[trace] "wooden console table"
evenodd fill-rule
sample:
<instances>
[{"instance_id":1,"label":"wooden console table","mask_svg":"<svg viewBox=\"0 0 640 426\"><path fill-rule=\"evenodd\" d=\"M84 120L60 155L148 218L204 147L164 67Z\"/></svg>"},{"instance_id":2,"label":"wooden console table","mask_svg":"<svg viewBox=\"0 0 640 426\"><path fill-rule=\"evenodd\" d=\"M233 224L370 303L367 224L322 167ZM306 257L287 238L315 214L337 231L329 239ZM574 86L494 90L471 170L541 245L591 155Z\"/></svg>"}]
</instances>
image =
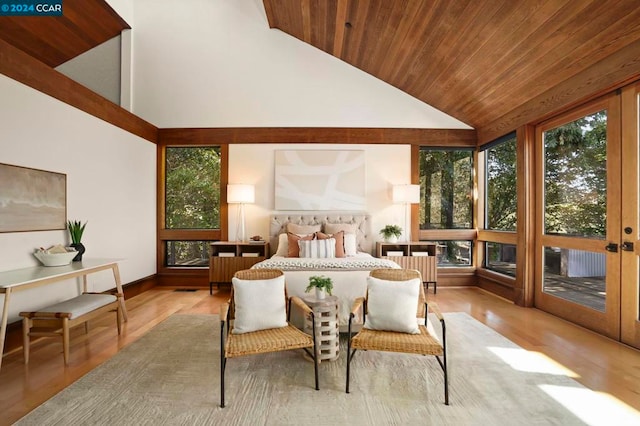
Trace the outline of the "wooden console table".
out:
<instances>
[{"instance_id":1,"label":"wooden console table","mask_svg":"<svg viewBox=\"0 0 640 426\"><path fill-rule=\"evenodd\" d=\"M12 292L40 286L78 277L83 277L83 291L87 292L87 275L104 270L112 269L117 291L123 294L117 259L85 259L79 262L73 262L69 265L53 267L38 266L0 272L0 294L4 294L4 300L0 330L0 366L1 368L7 327L9 303ZM125 322L128 318L123 296L120 300L122 314Z\"/></svg>"}]
</instances>

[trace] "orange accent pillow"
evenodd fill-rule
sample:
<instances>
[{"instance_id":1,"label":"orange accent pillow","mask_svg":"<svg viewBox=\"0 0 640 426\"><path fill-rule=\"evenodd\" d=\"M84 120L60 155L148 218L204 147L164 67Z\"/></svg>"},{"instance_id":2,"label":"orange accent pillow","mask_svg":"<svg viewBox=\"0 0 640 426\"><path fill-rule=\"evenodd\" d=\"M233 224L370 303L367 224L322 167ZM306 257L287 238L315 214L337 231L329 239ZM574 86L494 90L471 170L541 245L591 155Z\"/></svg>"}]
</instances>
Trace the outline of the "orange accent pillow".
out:
<instances>
[{"instance_id":1,"label":"orange accent pillow","mask_svg":"<svg viewBox=\"0 0 640 426\"><path fill-rule=\"evenodd\" d=\"M316 234L310 234L305 236L301 236L290 232L287 233L288 241L288 250L287 257L299 257L299 251L298 240L313 240Z\"/></svg>"},{"instance_id":2,"label":"orange accent pillow","mask_svg":"<svg viewBox=\"0 0 640 426\"><path fill-rule=\"evenodd\" d=\"M341 231L334 234L327 234L320 232L316 232L315 236L318 240L322 240L331 238L335 238L336 242L336 246L335 255L336 258L341 258L346 257L345 253L344 244L344 231Z\"/></svg>"}]
</instances>

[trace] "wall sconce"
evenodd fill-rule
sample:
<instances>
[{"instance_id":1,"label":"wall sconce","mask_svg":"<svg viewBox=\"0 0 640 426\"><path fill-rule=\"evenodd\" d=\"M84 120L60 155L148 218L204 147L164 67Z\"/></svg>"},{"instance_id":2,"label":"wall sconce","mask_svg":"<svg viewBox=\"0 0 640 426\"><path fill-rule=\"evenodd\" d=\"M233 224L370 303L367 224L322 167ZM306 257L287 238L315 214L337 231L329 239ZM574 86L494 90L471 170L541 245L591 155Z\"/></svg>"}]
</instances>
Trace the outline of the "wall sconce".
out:
<instances>
[{"instance_id":1,"label":"wall sconce","mask_svg":"<svg viewBox=\"0 0 640 426\"><path fill-rule=\"evenodd\" d=\"M255 201L255 188L253 185L245 184L227 184L227 204L239 204L236 220L236 241L247 241L245 230L245 217L244 208L245 204L254 203Z\"/></svg>"},{"instance_id":2,"label":"wall sconce","mask_svg":"<svg viewBox=\"0 0 640 426\"><path fill-rule=\"evenodd\" d=\"M404 219L406 241L411 242L411 233L410 224L407 228L407 217L410 204L416 204L420 202L420 185L414 184L393 185L392 198L394 203L403 203L405 206L405 221Z\"/></svg>"}]
</instances>

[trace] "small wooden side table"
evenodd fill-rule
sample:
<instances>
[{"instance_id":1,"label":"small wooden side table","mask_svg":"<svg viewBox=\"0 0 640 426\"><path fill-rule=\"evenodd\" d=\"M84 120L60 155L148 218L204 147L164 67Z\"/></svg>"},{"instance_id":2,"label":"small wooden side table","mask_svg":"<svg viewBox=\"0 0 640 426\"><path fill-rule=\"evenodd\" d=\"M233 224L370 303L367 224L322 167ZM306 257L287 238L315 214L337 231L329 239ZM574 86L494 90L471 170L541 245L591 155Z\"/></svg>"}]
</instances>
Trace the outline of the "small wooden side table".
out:
<instances>
[{"instance_id":1,"label":"small wooden side table","mask_svg":"<svg viewBox=\"0 0 640 426\"><path fill-rule=\"evenodd\" d=\"M316 331L316 343L318 346L318 362L325 360L334 360L338 359L339 353L339 330L338 307L338 296L327 296L323 299L318 299L312 296L304 297L302 299L314 312ZM311 321L307 318L304 325L305 332L311 334L313 329Z\"/></svg>"}]
</instances>

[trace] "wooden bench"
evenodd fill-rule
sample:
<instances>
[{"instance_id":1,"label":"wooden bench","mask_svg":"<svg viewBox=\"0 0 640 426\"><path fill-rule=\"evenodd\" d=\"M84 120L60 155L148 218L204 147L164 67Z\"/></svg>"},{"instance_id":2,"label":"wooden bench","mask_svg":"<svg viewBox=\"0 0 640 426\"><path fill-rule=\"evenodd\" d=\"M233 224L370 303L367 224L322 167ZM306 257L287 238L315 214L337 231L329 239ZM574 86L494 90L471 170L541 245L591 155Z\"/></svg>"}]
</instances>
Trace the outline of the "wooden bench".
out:
<instances>
[{"instance_id":1,"label":"wooden bench","mask_svg":"<svg viewBox=\"0 0 640 426\"><path fill-rule=\"evenodd\" d=\"M85 329L88 333L88 321L106 312L115 311L116 317L118 334L121 334L121 320L120 301L123 295L119 293L114 295L95 293L84 293L76 297L33 312L19 312L23 319L23 348L25 365L29 362L30 337L42 336L51 337L62 336L63 342L63 353L65 365L69 363L69 329L78 324L85 323Z\"/></svg>"}]
</instances>

